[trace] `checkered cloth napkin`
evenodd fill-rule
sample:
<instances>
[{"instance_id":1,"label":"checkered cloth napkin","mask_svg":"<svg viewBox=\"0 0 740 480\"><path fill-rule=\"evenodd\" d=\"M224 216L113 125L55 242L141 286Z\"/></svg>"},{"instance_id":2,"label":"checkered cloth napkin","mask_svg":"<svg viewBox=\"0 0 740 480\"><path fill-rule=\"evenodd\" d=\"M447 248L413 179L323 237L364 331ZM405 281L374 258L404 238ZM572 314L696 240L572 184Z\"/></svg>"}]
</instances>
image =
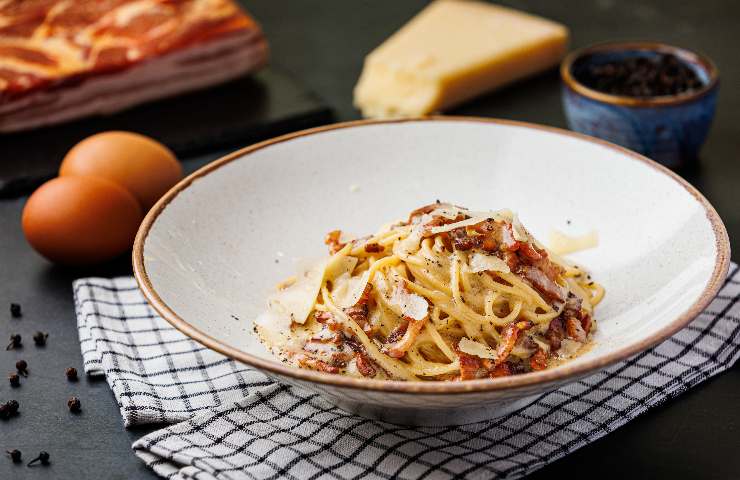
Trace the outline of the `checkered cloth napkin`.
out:
<instances>
[{"instance_id":1,"label":"checkered cloth napkin","mask_svg":"<svg viewBox=\"0 0 740 480\"><path fill-rule=\"evenodd\" d=\"M105 375L117 399L126 425L156 422L178 423L143 437L132 445L136 454L161 477L180 479L324 479L367 478L374 479L519 478L609 433L654 406L675 397L695 385L731 366L740 356L740 274L736 265L731 266L730 275L718 296L693 323L663 343L595 375L538 397L534 402L505 417L465 426L429 428L391 425L355 416L333 407L319 396L275 383L250 368L231 361L186 338L152 312L131 278L104 279L89 278L76 281L74 287L82 352L88 374Z\"/></svg>"}]
</instances>

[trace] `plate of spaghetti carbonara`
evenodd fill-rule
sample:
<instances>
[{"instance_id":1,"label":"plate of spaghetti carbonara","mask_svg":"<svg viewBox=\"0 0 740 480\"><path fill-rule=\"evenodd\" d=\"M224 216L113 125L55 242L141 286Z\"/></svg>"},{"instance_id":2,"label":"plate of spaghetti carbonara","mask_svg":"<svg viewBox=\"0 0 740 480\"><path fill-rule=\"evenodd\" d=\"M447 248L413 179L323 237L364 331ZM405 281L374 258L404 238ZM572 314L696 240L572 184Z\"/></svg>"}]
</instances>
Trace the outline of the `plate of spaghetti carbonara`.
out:
<instances>
[{"instance_id":1,"label":"plate of spaghetti carbonara","mask_svg":"<svg viewBox=\"0 0 740 480\"><path fill-rule=\"evenodd\" d=\"M448 203L437 202L412 211L406 219L382 226L374 235L347 239L339 229L327 233L325 240L330 255L281 283L267 301L267 311L256 320L256 330L264 344L283 361L296 367L352 377L410 381L439 380L452 381L502 377L542 370L573 357L588 348L597 325L595 308L604 296L604 289L583 267L570 262L545 248L523 225L511 210L473 211Z\"/></svg>"},{"instance_id":2,"label":"plate of spaghetti carbonara","mask_svg":"<svg viewBox=\"0 0 740 480\"><path fill-rule=\"evenodd\" d=\"M729 267L729 241L720 217L695 188L653 161L616 146L556 128L504 120L448 117L339 123L291 134L246 147L200 169L167 193L144 219L133 249L134 272L142 291L157 313L182 333L206 347L203 359L243 375L246 395L268 378L318 394L316 400L362 416L395 423L434 426L472 423L513 412L547 392L595 374L670 337L703 311L720 289Z\"/></svg>"}]
</instances>

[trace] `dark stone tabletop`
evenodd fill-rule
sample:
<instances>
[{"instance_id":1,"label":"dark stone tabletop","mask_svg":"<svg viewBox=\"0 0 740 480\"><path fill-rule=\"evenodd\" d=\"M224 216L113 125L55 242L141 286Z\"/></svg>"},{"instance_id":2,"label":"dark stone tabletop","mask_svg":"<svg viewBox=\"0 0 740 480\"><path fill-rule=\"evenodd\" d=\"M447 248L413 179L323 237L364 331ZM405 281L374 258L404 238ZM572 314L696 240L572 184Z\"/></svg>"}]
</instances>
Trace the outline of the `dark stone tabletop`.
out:
<instances>
[{"instance_id":1,"label":"dark stone tabletop","mask_svg":"<svg viewBox=\"0 0 740 480\"><path fill-rule=\"evenodd\" d=\"M15 398L21 403L21 416L0 424L0 449L22 449L26 461L43 449L51 454L51 466L32 468L13 465L9 459L0 458L0 479L25 478L98 479L155 478L132 453L130 443L154 428L124 429L114 397L105 381L83 377L76 383L67 382L63 370L71 365L82 371L70 281L82 275L108 276L131 273L128 258L86 271L71 271L52 266L27 247L20 228L20 217L25 198L0 201L0 339L16 332L23 334L25 347L20 352L0 350L0 399ZM573 47L612 39L643 39L658 40L700 50L715 60L722 74L717 115L698 168L683 174L707 196L725 221L734 249L740 247L740 63L738 59L740 3L732 0L671 1L615 0L577 1L523 0L501 2L566 23L571 28ZM740 479L740 366L736 367L635 420L615 432L535 473L529 478L611 479L634 478L704 479ZM352 90L361 68L363 57L424 5L423 1L370 0L323 0L319 2L279 2L268 0L243 2L263 25L272 48L272 63L309 87L333 107L338 121L359 118L352 106ZM558 76L554 71L470 102L450 113L516 119L564 127ZM5 376L20 357L28 361L31 375L21 388L11 391ZM226 152L217 152L184 160L189 172ZM73 416L65 407L68 396L76 395L82 400L82 414ZM36 329L49 332L48 346L36 349L30 337ZM11 319L7 305L11 302L23 304L23 319ZM22 162L23 158L5 158L0 140L0 162Z\"/></svg>"}]
</instances>

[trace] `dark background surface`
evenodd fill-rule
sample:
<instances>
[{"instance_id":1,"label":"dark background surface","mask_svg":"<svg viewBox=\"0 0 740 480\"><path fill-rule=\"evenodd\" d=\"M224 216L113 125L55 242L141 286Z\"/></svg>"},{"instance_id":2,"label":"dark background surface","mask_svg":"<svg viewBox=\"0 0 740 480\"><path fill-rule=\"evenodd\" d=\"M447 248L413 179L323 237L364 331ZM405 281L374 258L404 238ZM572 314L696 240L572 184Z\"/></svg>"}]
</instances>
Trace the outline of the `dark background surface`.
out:
<instances>
[{"instance_id":1,"label":"dark background surface","mask_svg":"<svg viewBox=\"0 0 740 480\"><path fill-rule=\"evenodd\" d=\"M0 399L17 398L21 404L22 416L0 424L0 449L21 448L27 461L41 449L51 452L52 465L30 469L0 458L0 479L19 478L154 478L129 449L132 442L152 429L124 430L115 400L105 382L83 378L75 385L63 378L66 366L81 367L70 281L79 276L129 274L128 259L86 271L70 271L51 266L26 246L18 223L25 199L0 202L0 339L16 331L24 336L26 346L19 352L0 351ZM701 50L718 62L722 81L717 115L698 170L686 175L714 204L728 227L733 247L738 252L740 236L740 101L740 63L738 59L740 2L730 1L653 2L613 0L579 1L524 0L501 2L560 21L571 27L574 47L611 39L646 39L659 40ZM575 479L669 478L674 479L740 479L740 366L731 370L635 420L624 427L532 475L532 479L568 478ZM315 91L336 110L338 120L358 118L351 102L353 85L360 71L364 55L404 23L425 3L420 1L360 1L282 2L253 0L245 2L264 27L272 48L272 62ZM564 127L557 74L552 72L477 100L451 113L516 119ZM11 391L4 377L19 357L29 361L31 374L20 389ZM68 412L65 403L71 393L80 397L84 412L77 417ZM36 329L50 332L48 347L37 350L30 338ZM22 302L25 314L21 320L11 319L6 306L10 301ZM189 171L225 153L218 152L185 161ZM22 158L4 158L0 144L0 162L22 162Z\"/></svg>"}]
</instances>

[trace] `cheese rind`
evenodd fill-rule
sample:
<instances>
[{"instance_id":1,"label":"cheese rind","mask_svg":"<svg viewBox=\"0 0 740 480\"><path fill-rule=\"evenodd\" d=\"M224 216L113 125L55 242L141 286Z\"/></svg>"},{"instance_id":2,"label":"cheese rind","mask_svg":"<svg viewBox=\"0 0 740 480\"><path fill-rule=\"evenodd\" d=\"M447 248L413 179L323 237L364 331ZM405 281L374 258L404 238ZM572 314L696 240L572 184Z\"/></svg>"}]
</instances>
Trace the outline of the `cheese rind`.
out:
<instances>
[{"instance_id":1,"label":"cheese rind","mask_svg":"<svg viewBox=\"0 0 740 480\"><path fill-rule=\"evenodd\" d=\"M449 108L490 90L542 71L558 63L567 50L568 30L563 25L511 9L476 1L460 0L436 0L366 57L363 70L354 91L355 105L362 110L363 116L379 118L418 116Z\"/></svg>"}]
</instances>

